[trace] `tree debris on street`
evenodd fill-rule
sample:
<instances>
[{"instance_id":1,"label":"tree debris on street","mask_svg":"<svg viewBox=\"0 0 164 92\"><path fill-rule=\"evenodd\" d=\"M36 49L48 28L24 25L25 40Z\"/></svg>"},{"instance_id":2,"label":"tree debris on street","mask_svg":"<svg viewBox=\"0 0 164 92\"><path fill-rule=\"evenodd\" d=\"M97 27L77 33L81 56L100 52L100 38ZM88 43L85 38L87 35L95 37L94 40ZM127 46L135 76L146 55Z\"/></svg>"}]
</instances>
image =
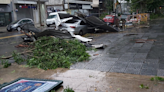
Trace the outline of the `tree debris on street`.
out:
<instances>
[{"instance_id":1,"label":"tree debris on street","mask_svg":"<svg viewBox=\"0 0 164 92\"><path fill-rule=\"evenodd\" d=\"M71 64L82 61L90 59L89 58L89 54L85 52L87 50L85 46L77 40L73 39L74 40L64 39L48 37L45 36L43 37L38 38L38 40L30 44L29 48L30 49L24 52L20 53L13 52L12 58L13 57L16 63L20 64L25 61L27 62L27 66L28 65L31 67L37 67L45 70L50 69L55 69L59 67L65 68L69 68L71 65ZM25 59L21 54L29 58L27 58ZM5 58L7 57L2 57Z\"/></svg>"}]
</instances>

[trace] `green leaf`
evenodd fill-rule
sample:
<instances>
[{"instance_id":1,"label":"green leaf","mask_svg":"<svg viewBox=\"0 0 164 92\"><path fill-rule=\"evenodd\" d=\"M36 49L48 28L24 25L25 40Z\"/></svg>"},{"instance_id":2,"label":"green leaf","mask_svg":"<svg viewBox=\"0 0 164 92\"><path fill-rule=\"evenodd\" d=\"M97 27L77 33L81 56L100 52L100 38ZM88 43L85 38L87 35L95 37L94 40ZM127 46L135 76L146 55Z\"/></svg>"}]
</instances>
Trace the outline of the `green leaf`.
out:
<instances>
[{"instance_id":1,"label":"green leaf","mask_svg":"<svg viewBox=\"0 0 164 92\"><path fill-rule=\"evenodd\" d=\"M15 70L14 70L10 73L15 73Z\"/></svg>"},{"instance_id":2,"label":"green leaf","mask_svg":"<svg viewBox=\"0 0 164 92\"><path fill-rule=\"evenodd\" d=\"M153 77L149 80L154 81L154 78Z\"/></svg>"},{"instance_id":3,"label":"green leaf","mask_svg":"<svg viewBox=\"0 0 164 92\"><path fill-rule=\"evenodd\" d=\"M144 85L142 83L139 87L143 89L144 87Z\"/></svg>"}]
</instances>

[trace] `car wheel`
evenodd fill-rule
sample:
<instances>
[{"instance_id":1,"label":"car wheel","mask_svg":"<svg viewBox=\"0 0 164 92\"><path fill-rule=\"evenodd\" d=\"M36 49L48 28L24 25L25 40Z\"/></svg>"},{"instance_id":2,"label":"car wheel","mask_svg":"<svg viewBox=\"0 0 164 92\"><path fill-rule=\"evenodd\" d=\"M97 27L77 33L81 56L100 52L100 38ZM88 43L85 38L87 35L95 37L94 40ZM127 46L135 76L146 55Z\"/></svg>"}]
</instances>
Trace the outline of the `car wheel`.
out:
<instances>
[{"instance_id":1,"label":"car wheel","mask_svg":"<svg viewBox=\"0 0 164 92\"><path fill-rule=\"evenodd\" d=\"M79 32L79 35L83 35L84 34L82 30Z\"/></svg>"},{"instance_id":2,"label":"car wheel","mask_svg":"<svg viewBox=\"0 0 164 92\"><path fill-rule=\"evenodd\" d=\"M17 31L21 31L21 28L19 27L17 27Z\"/></svg>"},{"instance_id":3,"label":"car wheel","mask_svg":"<svg viewBox=\"0 0 164 92\"><path fill-rule=\"evenodd\" d=\"M12 32L11 28L10 30L6 30L9 32Z\"/></svg>"}]
</instances>

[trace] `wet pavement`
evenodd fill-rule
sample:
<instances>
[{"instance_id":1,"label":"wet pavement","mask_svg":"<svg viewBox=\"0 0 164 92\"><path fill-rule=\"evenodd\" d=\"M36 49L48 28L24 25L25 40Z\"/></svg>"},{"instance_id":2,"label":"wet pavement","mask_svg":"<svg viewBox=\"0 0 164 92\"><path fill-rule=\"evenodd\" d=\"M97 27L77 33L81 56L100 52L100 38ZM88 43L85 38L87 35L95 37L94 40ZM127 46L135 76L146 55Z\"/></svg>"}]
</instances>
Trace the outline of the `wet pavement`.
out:
<instances>
[{"instance_id":1,"label":"wet pavement","mask_svg":"<svg viewBox=\"0 0 164 92\"><path fill-rule=\"evenodd\" d=\"M14 32L8 32L0 33L0 56L4 56L2 55L7 56L11 55L14 50L18 52L21 52L22 50L23 49L17 48L14 47L16 46L22 42L23 41L21 37L22 36L24 35L16 31Z\"/></svg>"},{"instance_id":2,"label":"wet pavement","mask_svg":"<svg viewBox=\"0 0 164 92\"><path fill-rule=\"evenodd\" d=\"M63 84L61 86L57 91L58 92L63 92L63 89L68 87L73 89L76 92L163 92L164 88L163 89L164 84L163 82L151 81L149 80L153 77L151 76L137 75L129 74L117 73L103 72L91 70L77 69L69 69L71 70L60 68L53 70L44 70L36 68L30 68L24 65L18 65L14 63L13 63L11 67L5 68L0 69L0 84L4 83L5 82L10 82L18 78L22 77L31 78L46 79L59 80L63 80ZM142 84L149 87L149 89L144 89L146 88L141 89L139 86Z\"/></svg>"},{"instance_id":3,"label":"wet pavement","mask_svg":"<svg viewBox=\"0 0 164 92\"><path fill-rule=\"evenodd\" d=\"M131 30L118 33L112 33L104 35L102 36L104 37L100 37L94 41L92 42L95 44L104 44L108 47L104 50L99 50L95 52L93 51L89 51L90 55L93 56L88 62L81 62L77 63L74 65L72 65L71 69L85 69L101 71L106 72L128 73L133 74L146 75L163 76L164 74L164 60L163 56L164 50L164 43L163 45L164 39L164 26L163 22L164 20L157 20L159 21L154 21L150 22L150 27L148 28L139 28L131 29ZM146 42L142 43L138 43L137 44L136 39L142 39L147 40ZM97 54L97 56L93 55Z\"/></svg>"},{"instance_id":4,"label":"wet pavement","mask_svg":"<svg viewBox=\"0 0 164 92\"><path fill-rule=\"evenodd\" d=\"M160 83L150 81L150 78L156 76L164 76L164 60L163 56L164 48L163 44L164 40L164 22L163 24L164 19L149 22L151 23L149 28L133 28L126 31L121 32L117 33L101 33L89 35L94 37L92 44L105 44L105 49L94 51L87 51L91 56L90 61L80 62L75 64L71 66L70 70L66 69L47 70L47 71L35 68L30 68L26 66L14 64L8 68L3 68L0 65L0 84L14 80L20 77L36 78L47 79L55 79L64 81L63 86L65 88L68 86L72 88L77 92L163 92L164 88L162 87L164 86L163 82L158 82ZM4 54L7 49L7 46L13 50L14 48L10 43L15 39L17 42L13 44L13 46L19 43L19 38L13 38L8 39L0 40L0 42L4 42L0 46L0 55ZM139 88L140 83L149 86L149 89L143 89ZM143 43L136 43L136 39L142 39L147 40ZM62 87L58 92L62 92ZM6 45L3 44L5 41Z\"/></svg>"}]
</instances>

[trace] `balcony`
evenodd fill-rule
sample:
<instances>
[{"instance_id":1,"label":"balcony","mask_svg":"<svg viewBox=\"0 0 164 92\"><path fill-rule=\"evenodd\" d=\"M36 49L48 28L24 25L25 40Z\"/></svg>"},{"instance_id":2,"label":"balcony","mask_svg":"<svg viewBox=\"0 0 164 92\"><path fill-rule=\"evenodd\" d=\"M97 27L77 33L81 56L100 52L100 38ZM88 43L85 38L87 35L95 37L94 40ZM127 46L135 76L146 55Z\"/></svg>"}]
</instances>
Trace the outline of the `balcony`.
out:
<instances>
[{"instance_id":1,"label":"balcony","mask_svg":"<svg viewBox=\"0 0 164 92\"><path fill-rule=\"evenodd\" d=\"M92 4L92 0L65 0L65 3L72 3L85 4Z\"/></svg>"}]
</instances>

